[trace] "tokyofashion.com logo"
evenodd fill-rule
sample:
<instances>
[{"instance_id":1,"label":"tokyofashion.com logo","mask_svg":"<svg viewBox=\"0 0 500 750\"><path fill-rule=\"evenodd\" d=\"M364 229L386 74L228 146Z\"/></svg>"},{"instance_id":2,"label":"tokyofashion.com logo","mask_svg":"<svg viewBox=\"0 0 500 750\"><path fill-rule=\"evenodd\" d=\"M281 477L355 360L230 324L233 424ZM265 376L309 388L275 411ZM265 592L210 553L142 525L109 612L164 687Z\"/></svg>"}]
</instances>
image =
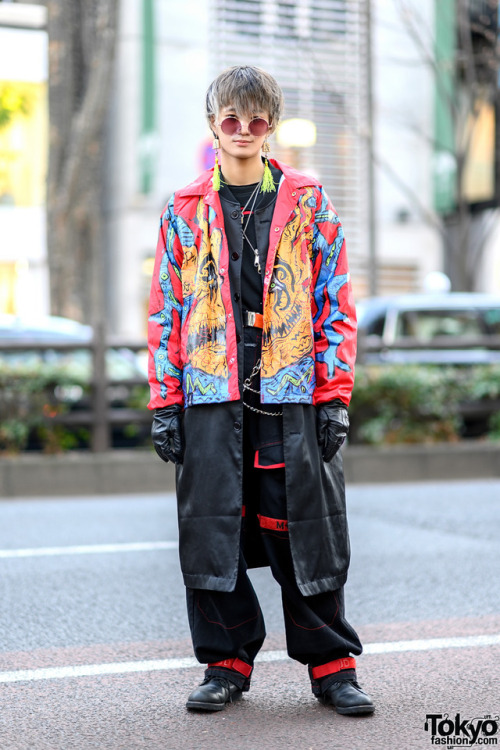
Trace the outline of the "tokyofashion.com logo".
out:
<instances>
[{"instance_id":1,"label":"tokyofashion.com logo","mask_svg":"<svg viewBox=\"0 0 500 750\"><path fill-rule=\"evenodd\" d=\"M429 732L431 744L453 748L477 746L496 746L498 742L498 734L500 726L499 716L485 715L481 717L464 718L458 713L453 717L448 714L427 714L424 726L425 731Z\"/></svg>"}]
</instances>

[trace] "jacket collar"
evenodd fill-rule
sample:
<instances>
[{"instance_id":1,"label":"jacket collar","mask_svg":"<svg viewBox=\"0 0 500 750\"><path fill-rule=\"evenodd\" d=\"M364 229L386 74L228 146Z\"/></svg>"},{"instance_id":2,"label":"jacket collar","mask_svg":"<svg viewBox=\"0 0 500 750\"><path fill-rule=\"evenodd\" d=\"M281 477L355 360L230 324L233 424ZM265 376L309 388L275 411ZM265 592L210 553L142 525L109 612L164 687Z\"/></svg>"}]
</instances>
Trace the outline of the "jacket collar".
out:
<instances>
[{"instance_id":1,"label":"jacket collar","mask_svg":"<svg viewBox=\"0 0 500 750\"><path fill-rule=\"evenodd\" d=\"M318 180L310 176L301 173L291 167L271 158L270 163L282 171L284 179L288 184L291 189L300 188L318 185ZM176 197L202 196L206 196L215 192L212 188L212 184L213 168L204 172L192 183L176 192Z\"/></svg>"}]
</instances>

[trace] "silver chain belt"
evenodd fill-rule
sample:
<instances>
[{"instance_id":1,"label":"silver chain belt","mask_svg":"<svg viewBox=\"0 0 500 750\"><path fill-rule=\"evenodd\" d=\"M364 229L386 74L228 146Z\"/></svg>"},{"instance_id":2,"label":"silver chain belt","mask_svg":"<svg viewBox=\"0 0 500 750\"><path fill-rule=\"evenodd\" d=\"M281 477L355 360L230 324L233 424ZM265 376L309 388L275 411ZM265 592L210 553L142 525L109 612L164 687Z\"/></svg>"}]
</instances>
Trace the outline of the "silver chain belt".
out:
<instances>
[{"instance_id":1,"label":"silver chain belt","mask_svg":"<svg viewBox=\"0 0 500 750\"><path fill-rule=\"evenodd\" d=\"M250 391L256 394L260 395L260 391L255 389L251 385L252 380L259 372L261 368L261 359L259 358L250 375L243 383L243 391ZM243 405L250 410L257 413L269 416L274 416L276 417L284 415L282 411L278 412L270 412L254 407L247 403L243 399Z\"/></svg>"}]
</instances>

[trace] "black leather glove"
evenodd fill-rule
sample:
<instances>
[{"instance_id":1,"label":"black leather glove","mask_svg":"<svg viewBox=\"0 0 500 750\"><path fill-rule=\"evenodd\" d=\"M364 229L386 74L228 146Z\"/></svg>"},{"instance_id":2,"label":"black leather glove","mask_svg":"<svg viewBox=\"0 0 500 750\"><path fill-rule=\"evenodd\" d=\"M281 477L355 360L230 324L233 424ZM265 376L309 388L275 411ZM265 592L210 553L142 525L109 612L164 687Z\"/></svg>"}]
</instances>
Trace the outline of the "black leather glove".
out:
<instances>
[{"instance_id":1,"label":"black leather glove","mask_svg":"<svg viewBox=\"0 0 500 750\"><path fill-rule=\"evenodd\" d=\"M156 409L153 420L151 432L152 441L157 454L166 462L170 461L176 464L182 463L184 452L183 425L183 411L181 406L177 405Z\"/></svg>"},{"instance_id":2,"label":"black leather glove","mask_svg":"<svg viewBox=\"0 0 500 750\"><path fill-rule=\"evenodd\" d=\"M323 460L328 463L338 451L343 444L348 434L349 428L349 420L347 408L339 399L332 402L321 404L317 406L317 432L318 442L321 448Z\"/></svg>"}]
</instances>

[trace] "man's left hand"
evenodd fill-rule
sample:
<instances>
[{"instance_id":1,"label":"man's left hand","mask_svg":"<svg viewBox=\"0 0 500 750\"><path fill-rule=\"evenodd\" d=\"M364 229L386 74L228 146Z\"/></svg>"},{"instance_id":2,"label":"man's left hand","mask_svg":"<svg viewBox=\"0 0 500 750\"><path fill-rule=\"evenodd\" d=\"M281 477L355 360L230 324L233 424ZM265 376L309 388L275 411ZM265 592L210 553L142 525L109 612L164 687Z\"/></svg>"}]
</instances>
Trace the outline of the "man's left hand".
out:
<instances>
[{"instance_id":1,"label":"man's left hand","mask_svg":"<svg viewBox=\"0 0 500 750\"><path fill-rule=\"evenodd\" d=\"M337 400L333 402L321 404L317 406L317 432L318 442L321 448L323 460L328 463L338 451L343 444L349 432L349 419L346 405Z\"/></svg>"}]
</instances>

